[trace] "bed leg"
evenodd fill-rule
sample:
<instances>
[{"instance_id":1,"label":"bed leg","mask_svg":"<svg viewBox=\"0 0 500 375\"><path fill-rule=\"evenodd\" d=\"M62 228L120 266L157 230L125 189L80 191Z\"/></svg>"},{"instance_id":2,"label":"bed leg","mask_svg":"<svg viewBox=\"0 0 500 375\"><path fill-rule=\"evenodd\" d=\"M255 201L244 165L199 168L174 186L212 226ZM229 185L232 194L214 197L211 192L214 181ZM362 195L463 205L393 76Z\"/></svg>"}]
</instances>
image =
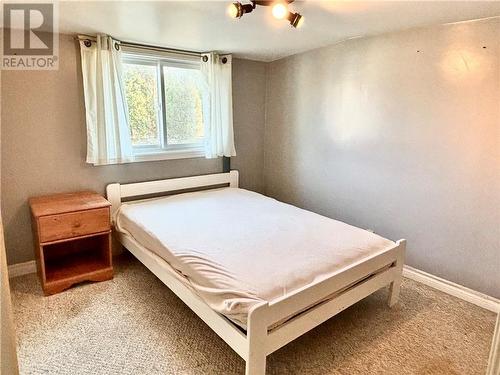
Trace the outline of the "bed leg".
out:
<instances>
[{"instance_id":1,"label":"bed leg","mask_svg":"<svg viewBox=\"0 0 500 375\"><path fill-rule=\"evenodd\" d=\"M256 306L250 311L248 315L247 329L248 353L246 363L246 375L265 375L266 371L266 355L267 357L266 349L267 327L265 317L265 312L268 305L267 303Z\"/></svg>"},{"instance_id":2,"label":"bed leg","mask_svg":"<svg viewBox=\"0 0 500 375\"><path fill-rule=\"evenodd\" d=\"M266 371L266 355L264 354L260 354L254 353L254 354L250 356L246 363L246 368L245 375L265 375Z\"/></svg>"},{"instance_id":3,"label":"bed leg","mask_svg":"<svg viewBox=\"0 0 500 375\"><path fill-rule=\"evenodd\" d=\"M401 281L401 277L399 279L394 281L390 284L388 304L391 308L398 302L399 298Z\"/></svg>"},{"instance_id":4,"label":"bed leg","mask_svg":"<svg viewBox=\"0 0 500 375\"><path fill-rule=\"evenodd\" d=\"M406 240L401 240L397 242L399 242L397 259L395 266L397 271L397 277L391 282L389 290L389 296L388 303L389 307L392 307L398 302L399 298L400 291L402 279L402 273L404 262L405 256L405 252Z\"/></svg>"}]
</instances>

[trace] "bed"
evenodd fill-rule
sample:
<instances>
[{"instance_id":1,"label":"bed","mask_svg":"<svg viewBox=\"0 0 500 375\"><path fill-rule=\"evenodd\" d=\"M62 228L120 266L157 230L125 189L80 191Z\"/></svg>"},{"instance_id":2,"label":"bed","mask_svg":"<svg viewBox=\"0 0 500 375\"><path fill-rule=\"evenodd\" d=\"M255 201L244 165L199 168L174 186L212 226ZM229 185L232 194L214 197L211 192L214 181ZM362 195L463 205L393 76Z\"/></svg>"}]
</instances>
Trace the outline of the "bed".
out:
<instances>
[{"instance_id":1,"label":"bed","mask_svg":"<svg viewBox=\"0 0 500 375\"><path fill-rule=\"evenodd\" d=\"M266 356L370 294L383 287L390 285L389 306L394 305L398 299L404 259L405 240L391 241L369 232L278 201L260 194L238 188L238 171L225 173L129 184L112 184L107 186L107 196L112 205L113 224L120 242L180 298L246 361L246 375L265 374ZM155 198L143 198L157 194L169 195Z\"/></svg>"}]
</instances>

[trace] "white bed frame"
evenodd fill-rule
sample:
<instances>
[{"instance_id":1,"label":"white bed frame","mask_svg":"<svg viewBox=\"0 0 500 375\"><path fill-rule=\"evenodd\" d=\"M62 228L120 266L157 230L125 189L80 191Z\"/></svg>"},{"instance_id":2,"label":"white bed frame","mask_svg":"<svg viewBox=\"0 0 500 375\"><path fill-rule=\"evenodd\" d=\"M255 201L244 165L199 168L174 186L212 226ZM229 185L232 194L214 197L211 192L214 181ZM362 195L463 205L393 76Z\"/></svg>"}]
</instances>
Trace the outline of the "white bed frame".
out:
<instances>
[{"instance_id":1,"label":"white bed frame","mask_svg":"<svg viewBox=\"0 0 500 375\"><path fill-rule=\"evenodd\" d=\"M170 266L162 259L139 244L129 235L118 233L119 241L167 286L236 352L246 361L246 375L264 375L266 370L266 356L381 288L390 284L389 306L393 306L398 300L405 252L405 240L398 240L394 247L337 271L331 277L295 291L288 295L269 302L264 302L253 307L248 315L247 330L246 334L227 318L211 309L204 301L172 274ZM182 178L127 184L111 184L107 186L107 197L112 205L111 209L114 216L124 198L130 199L147 195L224 185L238 188L238 171ZM295 316L275 328L269 328L295 314Z\"/></svg>"}]
</instances>

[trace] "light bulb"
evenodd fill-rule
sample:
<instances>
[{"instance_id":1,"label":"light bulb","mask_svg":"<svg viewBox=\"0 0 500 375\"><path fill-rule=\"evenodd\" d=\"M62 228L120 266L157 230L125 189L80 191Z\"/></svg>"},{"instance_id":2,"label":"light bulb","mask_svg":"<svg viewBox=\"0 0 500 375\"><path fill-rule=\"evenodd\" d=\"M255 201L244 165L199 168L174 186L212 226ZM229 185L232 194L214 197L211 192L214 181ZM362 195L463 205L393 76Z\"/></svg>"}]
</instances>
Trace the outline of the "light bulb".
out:
<instances>
[{"instance_id":1,"label":"light bulb","mask_svg":"<svg viewBox=\"0 0 500 375\"><path fill-rule=\"evenodd\" d=\"M239 11L238 3L233 3L229 5L227 9L227 13L229 16L233 18L237 18L238 17L240 12Z\"/></svg>"},{"instance_id":2,"label":"light bulb","mask_svg":"<svg viewBox=\"0 0 500 375\"><path fill-rule=\"evenodd\" d=\"M273 16L277 19L283 19L287 16L288 12L288 6L282 3L278 3L273 6L272 11Z\"/></svg>"}]
</instances>

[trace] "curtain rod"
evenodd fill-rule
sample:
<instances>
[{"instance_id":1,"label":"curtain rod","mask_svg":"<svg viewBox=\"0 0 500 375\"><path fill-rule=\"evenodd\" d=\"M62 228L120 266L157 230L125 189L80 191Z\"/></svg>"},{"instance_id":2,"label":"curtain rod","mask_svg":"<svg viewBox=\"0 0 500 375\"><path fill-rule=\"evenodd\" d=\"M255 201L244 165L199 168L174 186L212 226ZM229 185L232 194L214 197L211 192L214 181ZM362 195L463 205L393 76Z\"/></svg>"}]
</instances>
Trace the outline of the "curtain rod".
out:
<instances>
[{"instance_id":1,"label":"curtain rod","mask_svg":"<svg viewBox=\"0 0 500 375\"><path fill-rule=\"evenodd\" d=\"M120 42L122 46L136 48L146 49L150 50L168 52L187 55L201 57L202 53L193 51L162 47L142 44L138 43L128 42L122 42L124 41Z\"/></svg>"},{"instance_id":2,"label":"curtain rod","mask_svg":"<svg viewBox=\"0 0 500 375\"><path fill-rule=\"evenodd\" d=\"M117 40L122 46L135 48L146 49L156 51L165 52L169 52L178 54L182 54L190 56L194 56L201 57L202 53L194 51L185 50L170 48L163 47L131 42ZM81 34L75 39L80 40L86 40L95 41L97 37L89 35Z\"/></svg>"}]
</instances>

